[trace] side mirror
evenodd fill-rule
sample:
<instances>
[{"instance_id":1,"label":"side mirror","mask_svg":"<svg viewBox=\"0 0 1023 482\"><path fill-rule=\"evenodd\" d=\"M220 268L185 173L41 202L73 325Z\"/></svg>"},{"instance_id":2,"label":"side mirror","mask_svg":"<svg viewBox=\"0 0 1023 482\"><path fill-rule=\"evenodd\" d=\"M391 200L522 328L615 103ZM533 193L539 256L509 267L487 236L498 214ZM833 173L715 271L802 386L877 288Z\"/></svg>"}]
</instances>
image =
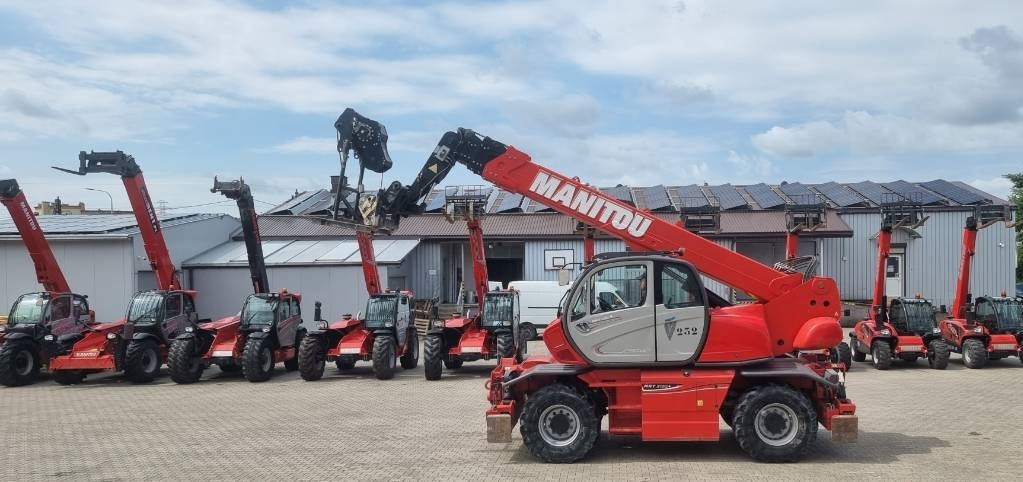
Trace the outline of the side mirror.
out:
<instances>
[{"instance_id":1,"label":"side mirror","mask_svg":"<svg viewBox=\"0 0 1023 482\"><path fill-rule=\"evenodd\" d=\"M570 274L569 270L564 267L558 270L558 280L559 286L565 286L569 284L571 280L570 278Z\"/></svg>"},{"instance_id":2,"label":"side mirror","mask_svg":"<svg viewBox=\"0 0 1023 482\"><path fill-rule=\"evenodd\" d=\"M360 311L358 312L357 313L355 319L361 320L363 319L362 312Z\"/></svg>"}]
</instances>

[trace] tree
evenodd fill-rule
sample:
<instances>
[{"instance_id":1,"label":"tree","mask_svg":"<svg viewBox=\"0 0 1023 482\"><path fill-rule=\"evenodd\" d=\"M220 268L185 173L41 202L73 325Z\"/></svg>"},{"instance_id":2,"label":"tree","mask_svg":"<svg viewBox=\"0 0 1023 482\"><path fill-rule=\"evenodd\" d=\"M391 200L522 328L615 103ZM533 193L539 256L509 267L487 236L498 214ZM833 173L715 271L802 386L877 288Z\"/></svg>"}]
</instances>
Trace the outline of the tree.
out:
<instances>
[{"instance_id":1,"label":"tree","mask_svg":"<svg viewBox=\"0 0 1023 482\"><path fill-rule=\"evenodd\" d=\"M1010 193L1009 200L1017 206L1016 218L1018 219L1023 213L1023 173L1010 173L1003 176L1011 181L1013 185L1010 189ZM1017 281L1023 281L1023 221L1017 221L1016 228L1017 252L1017 260L1016 277Z\"/></svg>"}]
</instances>

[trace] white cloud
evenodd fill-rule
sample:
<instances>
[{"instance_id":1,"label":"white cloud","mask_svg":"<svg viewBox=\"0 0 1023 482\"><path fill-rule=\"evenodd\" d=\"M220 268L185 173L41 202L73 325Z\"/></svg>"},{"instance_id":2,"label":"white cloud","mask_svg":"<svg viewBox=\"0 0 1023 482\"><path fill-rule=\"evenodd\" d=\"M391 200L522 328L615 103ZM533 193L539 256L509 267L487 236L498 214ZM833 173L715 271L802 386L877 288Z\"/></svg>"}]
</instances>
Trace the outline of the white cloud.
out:
<instances>
[{"instance_id":1,"label":"white cloud","mask_svg":"<svg viewBox=\"0 0 1023 482\"><path fill-rule=\"evenodd\" d=\"M994 177L996 178L984 179L976 179L968 182L971 186L1004 199L1008 199L1009 194L1013 183L1004 177Z\"/></svg>"},{"instance_id":2,"label":"white cloud","mask_svg":"<svg viewBox=\"0 0 1023 482\"><path fill-rule=\"evenodd\" d=\"M315 137L301 136L286 142L272 147L272 150L287 153L309 153L307 152L320 153L330 152L337 149L337 142L336 138L323 138Z\"/></svg>"}]
</instances>

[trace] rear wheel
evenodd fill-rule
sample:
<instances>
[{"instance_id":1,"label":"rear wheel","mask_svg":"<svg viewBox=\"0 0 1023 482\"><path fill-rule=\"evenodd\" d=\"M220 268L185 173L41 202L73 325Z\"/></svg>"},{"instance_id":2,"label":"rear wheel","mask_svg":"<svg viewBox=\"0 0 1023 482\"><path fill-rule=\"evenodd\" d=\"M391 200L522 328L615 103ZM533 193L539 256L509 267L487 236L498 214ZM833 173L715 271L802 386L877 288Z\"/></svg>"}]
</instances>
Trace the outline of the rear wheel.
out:
<instances>
[{"instance_id":1,"label":"rear wheel","mask_svg":"<svg viewBox=\"0 0 1023 482\"><path fill-rule=\"evenodd\" d=\"M593 448L600 431L599 419L595 408L589 399L570 387L560 384L553 384L542 388L527 399L522 411L520 429L524 444L534 456L546 462L561 463L570 463L581 459Z\"/></svg>"},{"instance_id":2,"label":"rear wheel","mask_svg":"<svg viewBox=\"0 0 1023 482\"><path fill-rule=\"evenodd\" d=\"M57 383L61 385L72 385L81 383L86 377L86 373L81 370L56 370L51 372L52 379Z\"/></svg>"},{"instance_id":3,"label":"rear wheel","mask_svg":"<svg viewBox=\"0 0 1023 482\"><path fill-rule=\"evenodd\" d=\"M356 359L348 357L340 358L335 360L335 364L336 368L340 371L345 371L350 370L354 368L356 364Z\"/></svg>"},{"instance_id":4,"label":"rear wheel","mask_svg":"<svg viewBox=\"0 0 1023 482\"><path fill-rule=\"evenodd\" d=\"M515 357L515 346L513 334L509 332L503 332L496 335L496 349L497 353L500 358L511 358Z\"/></svg>"},{"instance_id":5,"label":"rear wheel","mask_svg":"<svg viewBox=\"0 0 1023 482\"><path fill-rule=\"evenodd\" d=\"M274 355L269 339L265 338L249 338L246 343L243 354L243 373L246 379L252 382L260 382L268 380L271 376L275 365Z\"/></svg>"},{"instance_id":6,"label":"rear wheel","mask_svg":"<svg viewBox=\"0 0 1023 482\"><path fill-rule=\"evenodd\" d=\"M298 359L298 365L300 376L307 381L314 381L321 378L325 370L326 352L322 338L308 336L304 338L299 346Z\"/></svg>"},{"instance_id":7,"label":"rear wheel","mask_svg":"<svg viewBox=\"0 0 1023 482\"><path fill-rule=\"evenodd\" d=\"M735 435L741 449L757 460L767 462L793 462L804 457L816 438L818 424L815 410L805 395L791 387L776 385L767 385L752 388L741 396L733 416L733 424Z\"/></svg>"},{"instance_id":8,"label":"rear wheel","mask_svg":"<svg viewBox=\"0 0 1023 482\"><path fill-rule=\"evenodd\" d=\"M0 349L0 384L11 387L31 384L37 379L40 368L40 362L38 354L33 343L27 342L5 342Z\"/></svg>"},{"instance_id":9,"label":"rear wheel","mask_svg":"<svg viewBox=\"0 0 1023 482\"><path fill-rule=\"evenodd\" d=\"M156 341L150 338L139 340L133 340L129 343L125 354L124 367L124 373L127 379L135 383L146 383L155 379L159 374L160 367L162 362L159 350L159 346Z\"/></svg>"},{"instance_id":10,"label":"rear wheel","mask_svg":"<svg viewBox=\"0 0 1023 482\"><path fill-rule=\"evenodd\" d=\"M181 384L188 384L196 382L201 378L204 368L201 358L197 353L197 341L194 337L193 338L177 339L172 342L168 356L168 366L171 379L175 382Z\"/></svg>"},{"instance_id":11,"label":"rear wheel","mask_svg":"<svg viewBox=\"0 0 1023 482\"><path fill-rule=\"evenodd\" d=\"M975 338L971 338L964 341L962 347L962 354L964 365L969 368L974 369L978 369L984 367L988 360L988 354L986 348L981 340Z\"/></svg>"},{"instance_id":12,"label":"rear wheel","mask_svg":"<svg viewBox=\"0 0 1023 482\"><path fill-rule=\"evenodd\" d=\"M527 323L520 326L520 330L522 338L527 341L531 341L536 339L538 335L536 328L532 325Z\"/></svg>"},{"instance_id":13,"label":"rear wheel","mask_svg":"<svg viewBox=\"0 0 1023 482\"><path fill-rule=\"evenodd\" d=\"M294 353L292 357L284 361L284 366L287 371L293 371L298 370L298 350L301 345L301 343L305 336L306 335L305 330L299 330L296 336L294 345L295 349Z\"/></svg>"},{"instance_id":14,"label":"rear wheel","mask_svg":"<svg viewBox=\"0 0 1023 482\"><path fill-rule=\"evenodd\" d=\"M441 378L442 370L442 361L445 356L442 336L437 335L427 335L424 341L424 371L426 380L437 380Z\"/></svg>"},{"instance_id":15,"label":"rear wheel","mask_svg":"<svg viewBox=\"0 0 1023 482\"><path fill-rule=\"evenodd\" d=\"M372 360L374 373L377 379L384 380L393 378L396 364L394 355L395 349L395 342L393 337L388 335L375 336L372 354Z\"/></svg>"},{"instance_id":16,"label":"rear wheel","mask_svg":"<svg viewBox=\"0 0 1023 482\"><path fill-rule=\"evenodd\" d=\"M935 339L928 344L928 351L927 358L929 366L934 369L943 370L947 367L950 356L950 351L948 345L943 340Z\"/></svg>"},{"instance_id":17,"label":"rear wheel","mask_svg":"<svg viewBox=\"0 0 1023 482\"><path fill-rule=\"evenodd\" d=\"M461 357L457 356L453 356L451 357L444 357L443 362L446 369L452 370L460 369L463 365L464 361Z\"/></svg>"},{"instance_id":18,"label":"rear wheel","mask_svg":"<svg viewBox=\"0 0 1023 482\"><path fill-rule=\"evenodd\" d=\"M407 338L405 351L400 359L400 363L403 369L413 369L418 366L419 358L419 342L417 330L413 329L409 333Z\"/></svg>"},{"instance_id":19,"label":"rear wheel","mask_svg":"<svg viewBox=\"0 0 1023 482\"><path fill-rule=\"evenodd\" d=\"M873 365L879 370L886 370L890 368L892 359L891 345L884 341L875 341L872 346L872 353L871 353Z\"/></svg>"},{"instance_id":20,"label":"rear wheel","mask_svg":"<svg viewBox=\"0 0 1023 482\"><path fill-rule=\"evenodd\" d=\"M851 337L851 344L852 352L851 357L853 361L860 362L864 362L866 359L866 352L865 348L861 346L857 339Z\"/></svg>"},{"instance_id":21,"label":"rear wheel","mask_svg":"<svg viewBox=\"0 0 1023 482\"><path fill-rule=\"evenodd\" d=\"M852 361L852 351L850 346L845 342L841 342L835 347L835 351L839 362L844 364L847 371L851 367Z\"/></svg>"}]
</instances>

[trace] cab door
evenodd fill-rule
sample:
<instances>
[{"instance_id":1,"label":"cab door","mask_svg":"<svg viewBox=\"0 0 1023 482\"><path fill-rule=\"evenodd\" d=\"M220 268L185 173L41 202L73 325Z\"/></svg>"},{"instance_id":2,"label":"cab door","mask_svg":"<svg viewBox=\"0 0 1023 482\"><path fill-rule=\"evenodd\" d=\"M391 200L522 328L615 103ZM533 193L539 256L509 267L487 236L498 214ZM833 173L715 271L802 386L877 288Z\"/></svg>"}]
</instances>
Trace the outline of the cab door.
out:
<instances>
[{"instance_id":1,"label":"cab door","mask_svg":"<svg viewBox=\"0 0 1023 482\"><path fill-rule=\"evenodd\" d=\"M580 352L586 359L595 364L636 363L655 362L653 293L648 289L652 263L632 261L612 264L592 272L576 286L572 294L571 312L567 314L568 321L566 332Z\"/></svg>"},{"instance_id":2,"label":"cab door","mask_svg":"<svg viewBox=\"0 0 1023 482\"><path fill-rule=\"evenodd\" d=\"M656 362L676 362L683 363L695 360L706 337L709 321L709 315L706 305L705 295L700 278L692 267L687 264L657 262L656 267L654 298Z\"/></svg>"},{"instance_id":3,"label":"cab door","mask_svg":"<svg viewBox=\"0 0 1023 482\"><path fill-rule=\"evenodd\" d=\"M278 305L278 318L277 329L278 341L281 346L291 346L295 344L295 340L298 328L301 322L301 318L298 300L291 295L280 298Z\"/></svg>"},{"instance_id":4,"label":"cab door","mask_svg":"<svg viewBox=\"0 0 1023 482\"><path fill-rule=\"evenodd\" d=\"M73 315L72 299L71 295L60 295L52 298L49 302L46 317L46 323L48 324L50 332L57 337L68 334L77 332L76 326L77 320Z\"/></svg>"},{"instance_id":5,"label":"cab door","mask_svg":"<svg viewBox=\"0 0 1023 482\"><path fill-rule=\"evenodd\" d=\"M190 313L185 311L184 302L185 297L191 302L191 297L187 297L181 292L172 292L166 295L164 303L165 303L164 319L162 327L164 335L168 340L173 338L183 331L185 326L188 322Z\"/></svg>"}]
</instances>

